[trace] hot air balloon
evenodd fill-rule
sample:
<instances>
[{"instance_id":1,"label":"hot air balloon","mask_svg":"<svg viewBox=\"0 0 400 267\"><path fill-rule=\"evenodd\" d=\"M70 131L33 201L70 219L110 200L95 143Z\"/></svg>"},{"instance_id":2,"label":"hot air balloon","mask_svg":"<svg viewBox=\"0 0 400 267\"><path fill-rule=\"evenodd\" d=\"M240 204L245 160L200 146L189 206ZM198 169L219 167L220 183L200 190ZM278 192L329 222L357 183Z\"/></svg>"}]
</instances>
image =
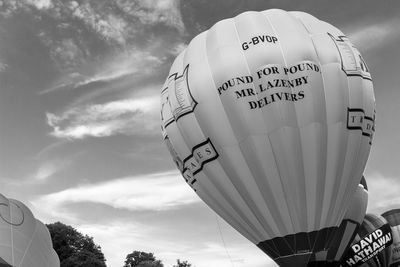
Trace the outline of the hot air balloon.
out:
<instances>
[{"instance_id":1,"label":"hot air balloon","mask_svg":"<svg viewBox=\"0 0 400 267\"><path fill-rule=\"evenodd\" d=\"M349 208L346 212L342 222L338 228L332 232L329 245L328 246L330 249L316 253L308 265L309 267L314 266L339 266L342 257L349 247L357 232L358 228L363 221L367 209L368 199L368 189L366 181L363 176L357 189L353 196Z\"/></svg>"},{"instance_id":2,"label":"hot air balloon","mask_svg":"<svg viewBox=\"0 0 400 267\"><path fill-rule=\"evenodd\" d=\"M392 230L393 240L393 244L392 244L390 249L391 249L392 254L389 267L400 267L400 209L392 209L382 214L383 217L387 220L390 225Z\"/></svg>"},{"instance_id":3,"label":"hot air balloon","mask_svg":"<svg viewBox=\"0 0 400 267\"><path fill-rule=\"evenodd\" d=\"M382 216L371 214L367 214L357 232L346 254L343 258L341 263L343 267L353 266L354 267L360 266L367 267L367 266L374 267L385 267L389 266L389 261L391 257L391 249L388 248L393 242L391 229L389 223Z\"/></svg>"},{"instance_id":4,"label":"hot air balloon","mask_svg":"<svg viewBox=\"0 0 400 267\"><path fill-rule=\"evenodd\" d=\"M24 204L17 200L13 199L9 199L0 194L0 267L60 267L59 259L56 253L53 249L50 233L45 225L34 217L32 213Z\"/></svg>"},{"instance_id":5,"label":"hot air balloon","mask_svg":"<svg viewBox=\"0 0 400 267\"><path fill-rule=\"evenodd\" d=\"M260 12L245 12L233 18L223 20L194 38L183 52L179 54L172 65L161 93L161 126L163 137L173 159L184 178L204 202L232 226L282 266L306 266L313 252L326 250L332 233L341 223L362 176L369 153L374 130L375 104L371 75L361 55L345 35L333 26L305 13L274 9Z\"/></svg>"}]
</instances>

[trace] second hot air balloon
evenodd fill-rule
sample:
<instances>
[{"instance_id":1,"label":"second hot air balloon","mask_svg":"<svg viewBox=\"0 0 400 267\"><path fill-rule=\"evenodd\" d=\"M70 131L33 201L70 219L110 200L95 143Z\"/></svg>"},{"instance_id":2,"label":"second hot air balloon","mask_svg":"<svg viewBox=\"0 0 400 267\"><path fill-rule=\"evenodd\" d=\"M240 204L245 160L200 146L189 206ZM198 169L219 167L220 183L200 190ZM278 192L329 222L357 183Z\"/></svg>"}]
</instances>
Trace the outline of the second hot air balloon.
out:
<instances>
[{"instance_id":1,"label":"second hot air balloon","mask_svg":"<svg viewBox=\"0 0 400 267\"><path fill-rule=\"evenodd\" d=\"M60 267L60 262L58 256L54 250L50 234L46 226L34 217L31 211L20 201L13 199L9 199L0 194L0 267Z\"/></svg>"}]
</instances>

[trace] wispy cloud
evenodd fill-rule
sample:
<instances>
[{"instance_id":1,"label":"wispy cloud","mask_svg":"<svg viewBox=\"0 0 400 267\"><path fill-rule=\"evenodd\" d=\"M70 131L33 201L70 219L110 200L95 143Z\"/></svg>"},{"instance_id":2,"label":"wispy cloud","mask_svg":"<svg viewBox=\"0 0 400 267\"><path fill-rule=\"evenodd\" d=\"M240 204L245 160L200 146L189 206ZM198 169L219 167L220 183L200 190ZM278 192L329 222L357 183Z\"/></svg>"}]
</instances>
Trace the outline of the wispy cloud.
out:
<instances>
[{"instance_id":1,"label":"wispy cloud","mask_svg":"<svg viewBox=\"0 0 400 267\"><path fill-rule=\"evenodd\" d=\"M0 62L0 72L5 71L3 70L7 69L8 65L4 63Z\"/></svg>"},{"instance_id":2,"label":"wispy cloud","mask_svg":"<svg viewBox=\"0 0 400 267\"><path fill-rule=\"evenodd\" d=\"M66 160L59 160L53 159L55 160L44 161L46 162L41 163L33 177L34 179L31 181L42 181L46 180L61 170L67 167L71 162Z\"/></svg>"},{"instance_id":3,"label":"wispy cloud","mask_svg":"<svg viewBox=\"0 0 400 267\"><path fill-rule=\"evenodd\" d=\"M74 139L81 139L87 137L101 137L110 136L116 134L125 134L129 135L138 134L144 134L156 132L159 122L158 110L159 100L158 96L133 99L125 99L102 104L86 105L83 107L77 107L70 109L59 115L51 113L47 113L47 119L48 123L53 129L52 135L59 138Z\"/></svg>"},{"instance_id":4,"label":"wispy cloud","mask_svg":"<svg viewBox=\"0 0 400 267\"><path fill-rule=\"evenodd\" d=\"M372 24L365 26L365 24L361 27L354 29L349 29L347 34L350 39L355 45L363 50L367 50L375 48L390 42L395 39L400 37L399 27L400 23L400 18L393 18L376 24Z\"/></svg>"},{"instance_id":5,"label":"wispy cloud","mask_svg":"<svg viewBox=\"0 0 400 267\"><path fill-rule=\"evenodd\" d=\"M74 215L62 208L66 205L83 202L104 204L117 209L124 209L134 211L155 211L175 209L180 206L198 202L199 198L195 194L185 183L179 173L175 172L162 173L131 177L117 179L110 181L93 184L81 185L58 192L42 196L32 201L36 208L43 211L50 212L55 218L64 219L71 221Z\"/></svg>"},{"instance_id":6,"label":"wispy cloud","mask_svg":"<svg viewBox=\"0 0 400 267\"><path fill-rule=\"evenodd\" d=\"M52 1L50 0L26 0L27 3L32 5L39 9L46 9L52 7Z\"/></svg>"}]
</instances>

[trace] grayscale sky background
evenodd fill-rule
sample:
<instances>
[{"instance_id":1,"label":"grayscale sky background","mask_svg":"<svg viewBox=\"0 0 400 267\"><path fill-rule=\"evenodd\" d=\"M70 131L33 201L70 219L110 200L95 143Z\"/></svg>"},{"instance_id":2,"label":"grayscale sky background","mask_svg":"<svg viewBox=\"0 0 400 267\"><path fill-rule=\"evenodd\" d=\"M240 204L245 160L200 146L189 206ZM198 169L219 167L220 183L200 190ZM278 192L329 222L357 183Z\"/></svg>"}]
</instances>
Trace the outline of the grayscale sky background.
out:
<instances>
[{"instance_id":1,"label":"grayscale sky background","mask_svg":"<svg viewBox=\"0 0 400 267\"><path fill-rule=\"evenodd\" d=\"M336 1L326 0L290 1L286 0L180 0L0 0L0 193L20 200L27 204L38 218L46 223L58 221L68 224L89 235L102 247L109 267L122 266L126 255L134 250L152 252L168 267L172 267L177 258L187 260L197 267L247 267L276 266L264 254L238 234L203 204L178 173L162 141L159 123L159 93L173 59L195 35L209 28L216 22L248 10L259 11L272 8L305 11L340 28L361 51L373 75L377 105L377 122L375 138L365 174L370 188L369 212L381 213L400 204L400 125L399 120L400 110L400 0L373 1L369 0Z\"/></svg>"}]
</instances>

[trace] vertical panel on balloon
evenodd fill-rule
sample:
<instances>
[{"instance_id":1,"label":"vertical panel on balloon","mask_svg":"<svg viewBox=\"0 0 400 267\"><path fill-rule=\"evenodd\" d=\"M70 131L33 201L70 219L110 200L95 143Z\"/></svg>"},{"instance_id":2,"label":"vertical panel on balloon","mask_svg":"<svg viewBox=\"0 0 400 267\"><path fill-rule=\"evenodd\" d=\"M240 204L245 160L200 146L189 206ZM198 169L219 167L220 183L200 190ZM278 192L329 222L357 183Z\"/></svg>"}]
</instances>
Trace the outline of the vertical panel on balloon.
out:
<instances>
[{"instance_id":1,"label":"vertical panel on balloon","mask_svg":"<svg viewBox=\"0 0 400 267\"><path fill-rule=\"evenodd\" d=\"M193 41L187 51L185 58L185 62L190 65L190 72L196 74L189 77L189 86L196 100L199 104L196 108L193 113L205 136L210 139L210 143L217 139L216 143L226 145L232 145L233 142L237 142L232 133L231 126L227 122L225 113L221 106L213 80L208 64L205 46L206 39L206 35L203 35ZM218 158L213 162L207 163L204 167L203 171L205 175L199 173L196 175L201 175L205 177L199 180L207 180L208 186L210 186L210 182L217 187L218 194L224 194L226 199L233 199L231 203L244 203L239 194L233 186L225 172L218 163ZM240 214L240 209L236 205L236 209ZM207 192L211 187L205 187ZM221 153L221 147L218 152Z\"/></svg>"},{"instance_id":2,"label":"vertical panel on balloon","mask_svg":"<svg viewBox=\"0 0 400 267\"><path fill-rule=\"evenodd\" d=\"M207 32L203 32L192 41L189 48L186 53L185 58L189 65L188 76L189 89L192 93L194 99L198 104L195 109L195 116L204 134L210 138L212 142L221 146L229 146L237 143L236 137L234 135L230 124L224 109L219 98L219 94L220 92L214 82L208 63L206 47L206 40Z\"/></svg>"},{"instance_id":3,"label":"vertical panel on balloon","mask_svg":"<svg viewBox=\"0 0 400 267\"><path fill-rule=\"evenodd\" d=\"M263 15L258 13L245 13L234 18L238 36L246 62L253 79L255 97L251 98L246 96L241 98L241 101L247 101L252 117L257 117L261 116L264 123L263 133L268 133L287 125L287 110L280 107L279 98L285 92L289 94L290 90L275 83L278 79L285 79L283 72L284 60L280 50L279 40L271 26Z\"/></svg>"},{"instance_id":4,"label":"vertical panel on balloon","mask_svg":"<svg viewBox=\"0 0 400 267\"><path fill-rule=\"evenodd\" d=\"M258 118L249 116L249 112L246 112L247 107L247 103L237 101L234 89L236 89L240 92L249 86L253 86L249 77L249 72L243 57L240 52L237 40L233 40L227 43L225 39L229 39L233 36L237 37L236 31L232 20L227 20L222 23L219 23L209 30L207 40L208 61L216 88L221 92L219 97L226 114L231 124L234 133L238 142L254 132L261 132L262 127L262 118ZM252 198L252 194L257 192L258 188L251 183L246 187L242 187L244 180L254 180L239 149L237 153L237 157L233 156L224 150L220 157L219 161L224 162L222 165L231 180L248 206L248 210L252 212L250 218L257 219L252 221L253 226L259 224L259 230L261 231L263 227L259 222L260 216L260 211ZM247 176L238 175L236 169L247 170ZM266 236L266 231L262 231L262 236ZM218 42L223 38L225 42ZM240 79L245 82L241 83ZM249 188L252 192L248 192Z\"/></svg>"},{"instance_id":5,"label":"vertical panel on balloon","mask_svg":"<svg viewBox=\"0 0 400 267\"><path fill-rule=\"evenodd\" d=\"M246 100L255 100L256 96L251 93L254 91L251 74L249 71L247 64L242 52L233 19L229 19L215 25L208 31L207 42L208 61L216 88L221 92L219 96L226 114L227 115L234 133L238 141L245 139L249 135L255 133L261 133L263 130L263 120L258 116L254 116L249 110L249 105ZM225 39L232 40L229 44L219 43L219 39Z\"/></svg>"},{"instance_id":6,"label":"vertical panel on balloon","mask_svg":"<svg viewBox=\"0 0 400 267\"><path fill-rule=\"evenodd\" d=\"M271 150L267 133L271 132L282 127L285 121L280 108L278 104L271 101L271 95L277 92L283 93L281 86L274 88L269 88L268 83L279 77L284 77L283 73L283 58L280 52L279 41L270 25L266 23L266 19L261 13L255 12L247 12L234 18L237 33L249 71L252 75L255 94L255 98L242 97L241 101L247 101L249 105L245 112L249 112L251 117L261 121L260 126L264 126L259 134L256 129L252 129L252 134L244 141L240 143L240 147L245 158L250 159L247 163L249 165L258 188L260 188L266 203L268 203L268 211L271 213L275 223L280 229L281 237L294 231L287 204L287 200L280 182L279 174L275 160ZM271 192L270 188L275 188L274 192ZM265 212L264 216L269 215Z\"/></svg>"},{"instance_id":7,"label":"vertical panel on balloon","mask_svg":"<svg viewBox=\"0 0 400 267\"><path fill-rule=\"evenodd\" d=\"M202 170L198 167L198 163L192 154L192 148L185 144L180 130L175 122L175 118L172 118L172 122L166 127L167 132L169 132L170 151L174 150L179 151L176 153L172 152L171 154L176 154L176 161L184 177L191 186L196 190L196 186L199 190L203 190L206 192L213 192L216 198L220 198L220 203L223 203L227 205L223 209L234 211L235 210L240 210L237 205L231 208L228 200L232 200L232 196L227 196L227 188L232 187L229 184L221 187L215 188L215 184L220 184L222 180L230 182L226 177L225 173L221 174L217 173L208 177L202 174L202 172L197 172L196 178L191 171L191 169L195 168L195 170ZM211 206L214 206L212 199L209 198L204 201ZM182 154L182 150L185 150L184 156L178 157ZM200 182L196 179L199 175L201 177ZM209 196L209 194L200 194L204 197L205 195ZM233 216L235 216L237 212L232 212ZM243 226L239 226L238 228L243 228ZM171 115L174 112L170 112ZM237 217L243 217L242 215Z\"/></svg>"},{"instance_id":8,"label":"vertical panel on balloon","mask_svg":"<svg viewBox=\"0 0 400 267\"><path fill-rule=\"evenodd\" d=\"M324 169L318 166L325 166L325 151L321 150L324 146L324 137L312 139L306 137L304 134L316 136L321 133L321 127L309 124L317 122L322 124L325 120L325 115L323 85L320 75L319 63L312 42L309 38L308 33L300 22L286 13L276 12L265 13L269 21L276 30L276 34L281 41L281 48L286 64L284 71L290 84L289 89L292 94L298 94L303 97L286 103L291 106L290 115L295 122L295 127L302 127L299 131L293 129L293 144L301 144L295 151L287 160L297 162L302 159L297 166L293 165L292 175L296 176L289 178L291 182L297 178L298 182L296 186L299 193L303 190L306 194L298 194L304 196L305 199L297 198L298 208L305 212L302 223L304 231L316 230L314 227L316 215L317 192L316 187L318 180L323 179L323 175ZM307 152L307 162L304 162L304 156ZM284 20L280 20L280 16L286 16ZM291 30L279 31L282 28ZM306 165L309 163L316 163L318 164ZM309 130L304 128L310 126Z\"/></svg>"},{"instance_id":9,"label":"vertical panel on balloon","mask_svg":"<svg viewBox=\"0 0 400 267\"><path fill-rule=\"evenodd\" d=\"M1 194L0 195L0 237L1 235L0 242L0 258L7 262L8 263L12 264L12 240L11 225L10 204L8 199Z\"/></svg>"},{"instance_id":10,"label":"vertical panel on balloon","mask_svg":"<svg viewBox=\"0 0 400 267\"><path fill-rule=\"evenodd\" d=\"M362 79L366 78L370 80L370 74L361 69L363 68L362 59L358 51L342 33L334 27L331 26L328 34L337 48L338 54L340 57L342 71L348 78L348 86L349 100L347 114L347 126L348 130L353 132L349 132L348 151L350 153L350 157L358 153L354 161L346 160L346 165L344 168L344 175L342 179L342 189L347 188L340 201L344 202L349 201L354 188L357 184L356 178L361 177L369 151L369 146L365 146L365 139L360 138L360 136L354 133L356 129L353 125L349 125L349 118L353 118L356 116L361 116L364 99L364 85Z\"/></svg>"},{"instance_id":11,"label":"vertical panel on balloon","mask_svg":"<svg viewBox=\"0 0 400 267\"><path fill-rule=\"evenodd\" d=\"M15 204L11 207L15 210L11 213L14 218L13 221L21 223L19 225L15 224L12 228L13 234L14 260L14 264L18 266L21 262L23 256L28 248L31 239L34 233L36 225L36 220L31 212L24 204L19 201L13 199L9 201Z\"/></svg>"},{"instance_id":12,"label":"vertical panel on balloon","mask_svg":"<svg viewBox=\"0 0 400 267\"><path fill-rule=\"evenodd\" d=\"M190 148L186 145L174 120L172 122L165 126L167 140L165 140L172 156L178 168L181 172L187 183L193 187L201 198L211 207L216 210L221 212L219 213L222 217L227 218L225 214L230 214L231 224L240 230L248 227L246 223L241 222L241 216L235 211L240 209L236 206L231 207L228 197L224 196L224 190L217 190L213 182L200 171L195 177L189 168L185 167L185 159L191 158L192 153ZM165 106L164 114L172 114L172 112L168 112L169 105ZM255 233L251 233L246 236L250 239L254 239ZM163 118L168 121L167 117ZM221 207L218 203L221 203ZM247 231L241 231L242 233Z\"/></svg>"},{"instance_id":13,"label":"vertical panel on balloon","mask_svg":"<svg viewBox=\"0 0 400 267\"><path fill-rule=\"evenodd\" d=\"M324 50L321 49L317 51L321 58L327 57L336 61L322 65L322 72L325 86L328 132L327 168L327 182L325 189L329 190L325 198L326 203L331 203L329 210L324 210L323 214L329 215L328 221L332 225L338 225L343 217L348 204L341 203L342 198L346 195L344 191L348 188L349 175L346 171L344 158L347 152L348 132L344 126L346 125L346 113L348 105L348 91L347 78L341 70L340 64L336 63L337 57L329 55L324 57ZM351 196L354 191L360 178L353 178L354 185L350 186ZM319 38L316 42L323 42L323 38ZM343 177L343 171L345 175L342 180L337 177ZM336 218L333 222L330 218ZM327 34L325 38L330 38ZM331 181L335 181L333 185Z\"/></svg>"},{"instance_id":14,"label":"vertical panel on balloon","mask_svg":"<svg viewBox=\"0 0 400 267\"><path fill-rule=\"evenodd\" d=\"M41 227L39 222L38 224L36 219L35 222L36 227L33 235L31 238L31 242L28 243L29 245L26 250L22 259L21 263L21 267L36 266L34 265L40 263L42 267L43 266L47 260L46 259L46 254L47 256L46 250L47 248L42 237L42 232ZM34 263L33 265L31 264Z\"/></svg>"},{"instance_id":15,"label":"vertical panel on balloon","mask_svg":"<svg viewBox=\"0 0 400 267\"><path fill-rule=\"evenodd\" d=\"M396 225L391 227L392 231L393 239L393 243L391 247L392 253L391 264L393 264L393 266L394 267L400 265L400 225ZM393 267L392 266L392 265L389 266Z\"/></svg>"}]
</instances>

